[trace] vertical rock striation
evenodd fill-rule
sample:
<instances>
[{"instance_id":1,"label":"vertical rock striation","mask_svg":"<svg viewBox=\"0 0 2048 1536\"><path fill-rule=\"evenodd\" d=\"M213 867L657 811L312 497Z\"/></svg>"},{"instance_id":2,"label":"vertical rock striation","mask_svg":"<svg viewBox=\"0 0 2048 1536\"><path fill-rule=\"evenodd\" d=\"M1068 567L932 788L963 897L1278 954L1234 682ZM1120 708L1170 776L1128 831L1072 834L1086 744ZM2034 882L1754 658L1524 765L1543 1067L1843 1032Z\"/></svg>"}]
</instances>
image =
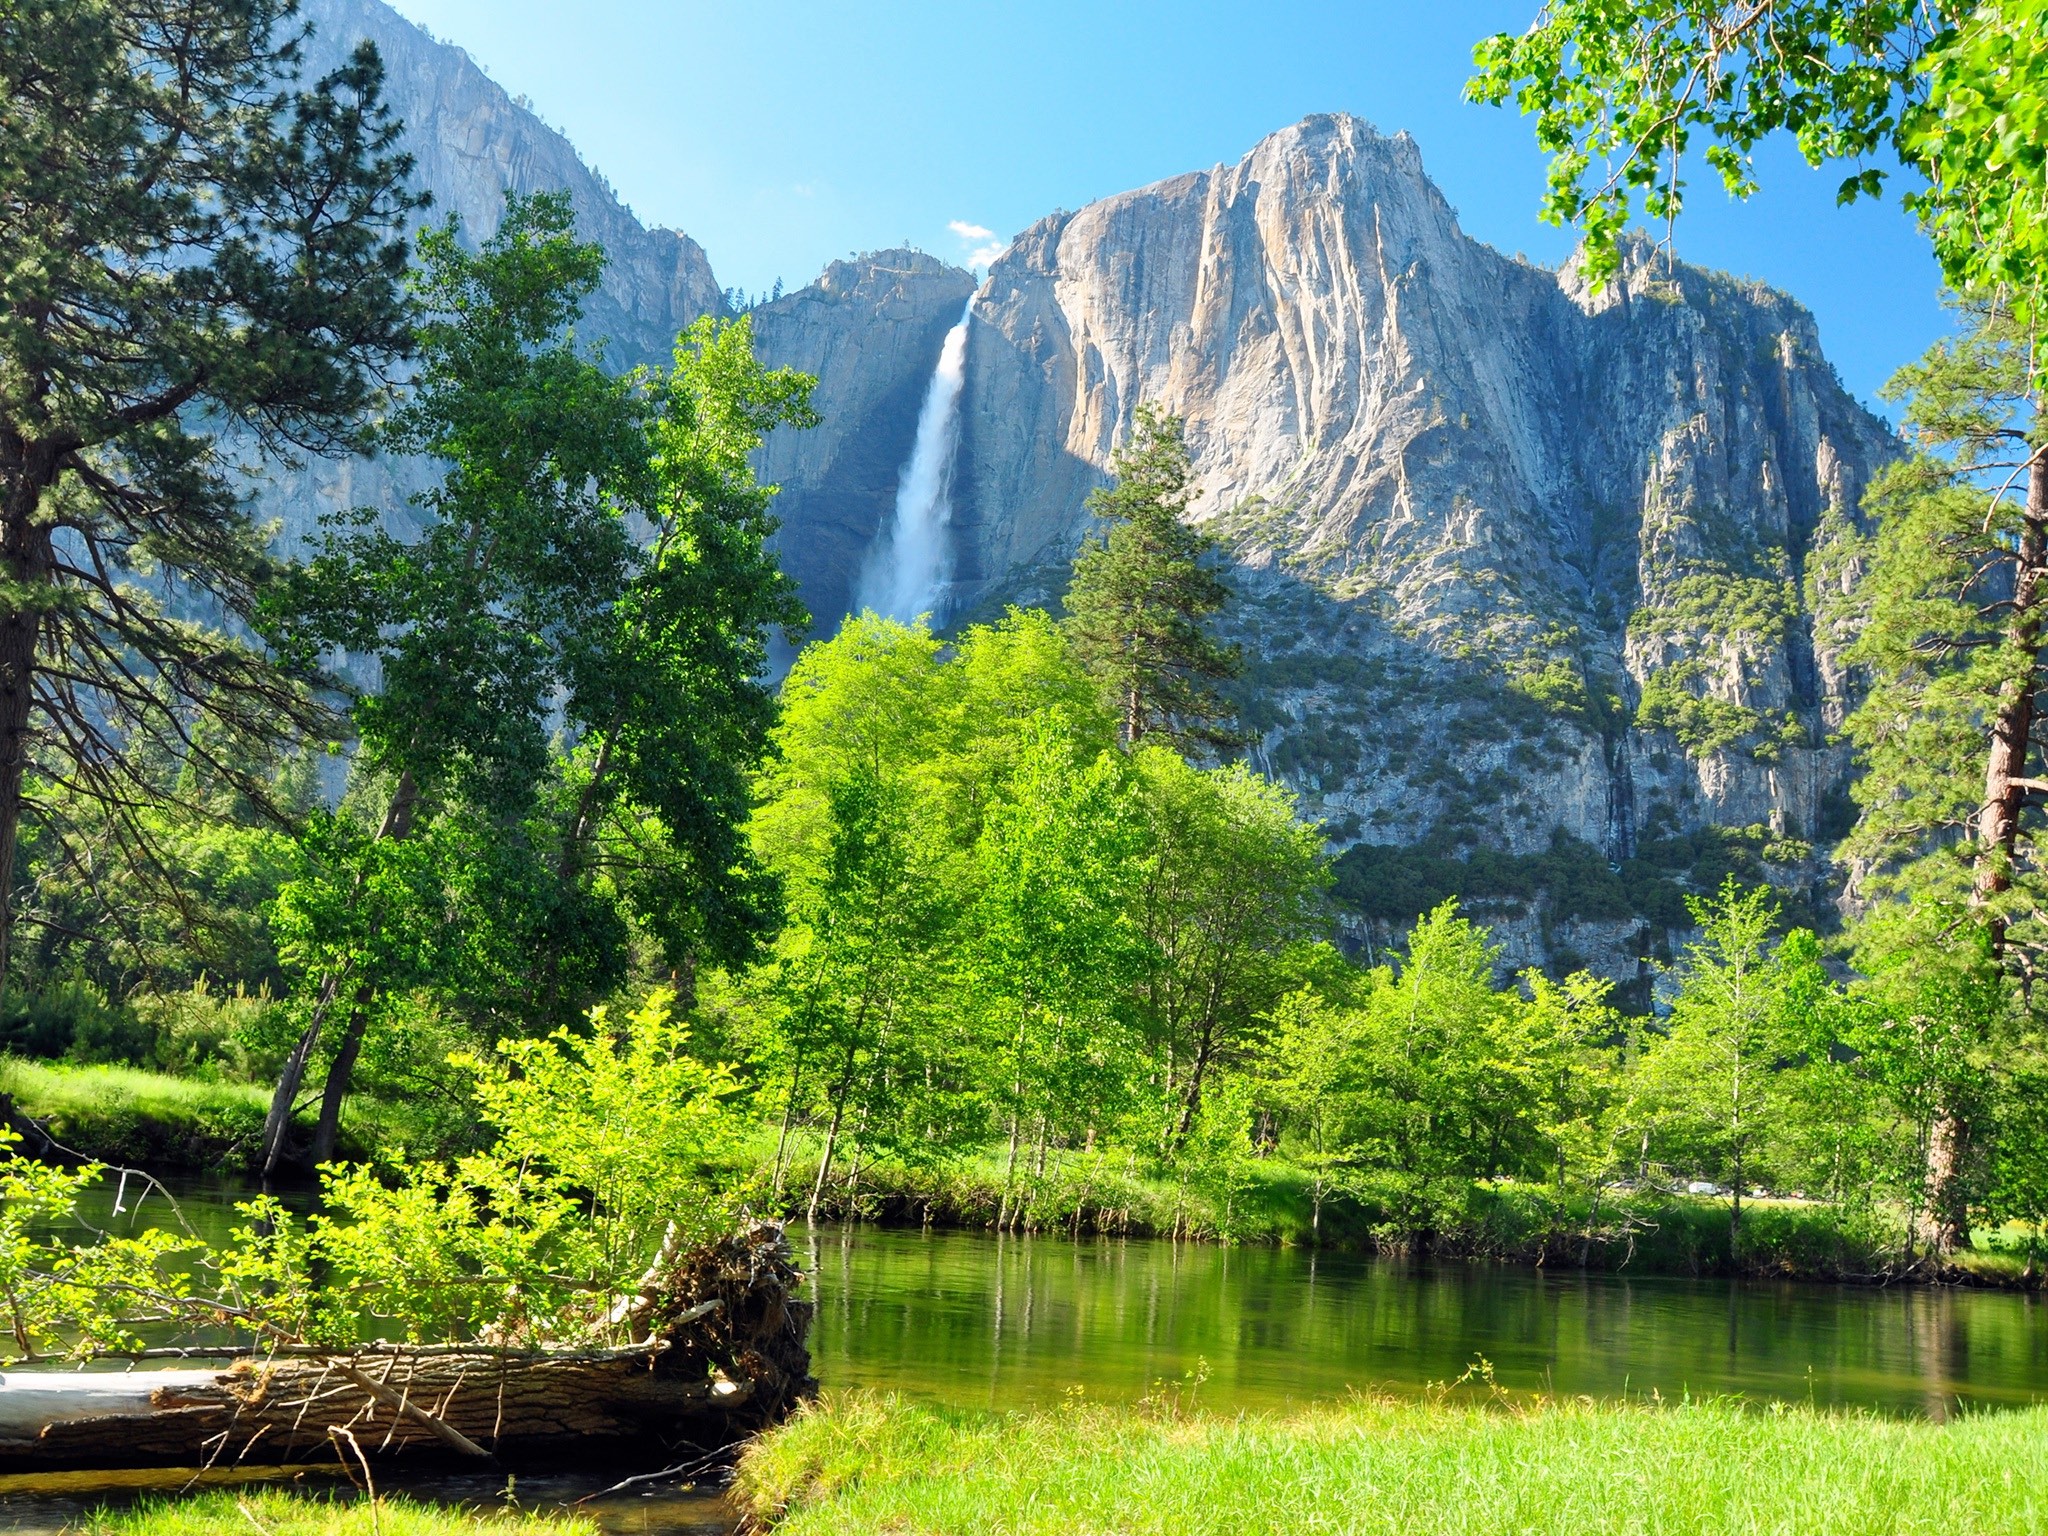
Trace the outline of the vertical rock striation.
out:
<instances>
[{"instance_id":1,"label":"vertical rock striation","mask_svg":"<svg viewBox=\"0 0 2048 1536\"><path fill-rule=\"evenodd\" d=\"M1351 862L1360 912L1389 924L1450 889L1484 903L1520 960L1592 959L1623 972L1683 915L1676 896L1726 867L1777 873L1799 897L1820 896L1826 870L1809 845L1827 835L1848 764L1828 739L1846 704L1841 668L1814 629L1805 578L1809 554L1849 523L1868 477L1894 450L1888 431L1840 388L1804 309L1766 287L1631 252L1624 279L1596 298L1578 275L1511 260L1463 235L1408 136L1384 137L1353 117L1328 115L1273 134L1237 165L1181 177L1036 224L990 270L970 345L956 508L958 566L983 600L1055 597L1086 518L1081 506L1144 399L1183 415L1205 495L1194 510L1227 544L1244 598L1236 620L1252 663L1244 699L1261 761L1302 788L1341 844L1367 844Z\"/></svg>"},{"instance_id":2,"label":"vertical rock striation","mask_svg":"<svg viewBox=\"0 0 2048 1536\"><path fill-rule=\"evenodd\" d=\"M331 68L365 38L376 44L385 65L387 101L408 129L406 147L417 162L416 182L435 198L425 217L436 220L455 215L470 238L485 239L498 227L506 192L567 191L581 236L604 245L608 266L580 327L583 335L606 341L608 354L622 366L668 361L676 334L701 315L723 311L724 302L707 257L695 241L678 231L644 228L603 179L583 162L569 141L489 79L462 49L440 42L378 0L306 0L303 14L315 29L306 57L309 77Z\"/></svg>"}]
</instances>

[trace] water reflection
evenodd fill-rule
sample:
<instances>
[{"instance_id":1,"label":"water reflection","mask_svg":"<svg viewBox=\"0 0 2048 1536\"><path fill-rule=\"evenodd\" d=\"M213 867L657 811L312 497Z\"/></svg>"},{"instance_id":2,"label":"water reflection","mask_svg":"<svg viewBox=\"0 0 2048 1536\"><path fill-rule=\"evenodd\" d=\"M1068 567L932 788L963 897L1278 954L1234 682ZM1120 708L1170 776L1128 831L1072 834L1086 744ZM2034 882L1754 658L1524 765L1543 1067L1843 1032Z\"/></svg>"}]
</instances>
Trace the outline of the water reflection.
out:
<instances>
[{"instance_id":1,"label":"water reflection","mask_svg":"<svg viewBox=\"0 0 2048 1536\"><path fill-rule=\"evenodd\" d=\"M1679 1398L1727 1394L1943 1417L1959 1405L2016 1406L2048 1397L2048 1313L2030 1296L1919 1287L1887 1289L1608 1276L1496 1266L1416 1267L1341 1255L1144 1242L1093 1242L831 1227L798 1235L817 1284L816 1372L827 1384L884 1387L968 1407L1054 1403L1077 1387L1092 1399L1129 1400L1207 1369L1200 1400L1214 1407L1280 1407L1372 1388L1411 1391L1456 1378L1482 1356L1506 1388L1576 1395Z\"/></svg>"}]
</instances>

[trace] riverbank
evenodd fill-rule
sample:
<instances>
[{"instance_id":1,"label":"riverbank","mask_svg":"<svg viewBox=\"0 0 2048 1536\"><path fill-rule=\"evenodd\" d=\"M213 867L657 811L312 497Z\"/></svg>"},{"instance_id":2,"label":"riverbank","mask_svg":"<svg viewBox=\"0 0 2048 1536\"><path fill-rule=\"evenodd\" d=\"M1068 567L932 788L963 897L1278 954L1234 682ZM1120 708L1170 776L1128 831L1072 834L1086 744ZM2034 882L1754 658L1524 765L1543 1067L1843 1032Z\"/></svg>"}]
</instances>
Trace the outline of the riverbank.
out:
<instances>
[{"instance_id":1,"label":"riverbank","mask_svg":"<svg viewBox=\"0 0 2048 1536\"><path fill-rule=\"evenodd\" d=\"M1406 1231L1392 1213L1331 1191L1319 1203L1312 1175L1277 1158L1244 1163L1225 1184L1151 1175L1126 1153L1070 1154L1008 1179L1003 1159L991 1152L936 1167L872 1162L853 1180L833 1179L822 1193L818 1215L829 1219L987 1231L1007 1215L1011 1230L1040 1234L1099 1235L1285 1245L1607 1272L1872 1284L1941 1283L2038 1290L2044 1278L2027 1260L2025 1232L1978 1232L1971 1249L1937 1265L1912 1252L1904 1213L1887 1206L1840 1207L1821 1201L1764 1198L1745 1200L1741 1233L1731 1236L1728 1199L1641 1189L1608 1191L1597 1203L1582 1193L1513 1182L1475 1183L1464 1192L1464 1205L1427 1231ZM801 1215L817 1169L814 1156L798 1156L785 1179L788 1206Z\"/></svg>"},{"instance_id":2,"label":"riverbank","mask_svg":"<svg viewBox=\"0 0 2048 1536\"><path fill-rule=\"evenodd\" d=\"M1205 1417L1168 1391L1135 1411L1087 1407L1031 1414L955 1413L873 1395L831 1395L757 1442L742 1461L733 1495L750 1521L781 1536L857 1536L890 1531L1048 1533L1081 1530L1244 1536L1313 1530L1429 1536L1509 1531L1535 1536L1582 1536L1665 1531L1704 1535L1784 1531L1813 1536L1952 1536L1959 1531L2048 1530L2048 1488L2030 1473L2048 1458L2048 1409L1968 1416L1945 1425L1793 1410L1765 1413L1722 1402L1677 1406L1594 1406L1582 1403L1411 1404L1364 1400L1291 1416Z\"/></svg>"},{"instance_id":3,"label":"riverbank","mask_svg":"<svg viewBox=\"0 0 2048 1536\"><path fill-rule=\"evenodd\" d=\"M41 1126L60 1149L91 1160L163 1174L204 1173L243 1177L257 1173L270 1092L257 1085L204 1081L129 1067L68 1065L0 1055L0 1091L19 1129L23 1116ZM361 1157L378 1142L377 1127L358 1104L343 1117L343 1155ZM302 1141L311 1138L312 1120L303 1115L295 1121L295 1135ZM31 1131L27 1151L42 1153Z\"/></svg>"},{"instance_id":4,"label":"riverbank","mask_svg":"<svg viewBox=\"0 0 2048 1536\"><path fill-rule=\"evenodd\" d=\"M1012 1176L995 1150L929 1166L881 1160L834 1171L821 1194L821 1218L987 1231L1004 1219L1011 1231L1290 1246L1625 1273L1881 1284L1942 1283L2039 1290L2045 1277L2027 1261L2026 1234L1979 1232L1972 1249L1938 1266L1911 1254L1903 1213L1879 1204L1845 1209L1815 1200L1745 1200L1742 1233L1731 1243L1727 1200L1650 1190L1609 1191L1598 1201L1543 1185L1477 1182L1432 1230L1408 1232L1394 1214L1325 1187L1321 1196L1310 1172L1275 1156L1166 1178L1122 1150L1055 1154L1043 1168L1023 1167ZM96 1160L166 1174L254 1175L269 1094L259 1085L207 1081L126 1067L68 1065L0 1055L0 1106L41 1124L62 1148ZM343 1114L342 1156L361 1159L417 1135L399 1124L402 1112L357 1095ZM802 1215L816 1174L816 1151L802 1138L783 1180L782 1210ZM774 1141L764 1126L732 1171L767 1182ZM311 1138L310 1118L294 1122L300 1145Z\"/></svg>"}]
</instances>

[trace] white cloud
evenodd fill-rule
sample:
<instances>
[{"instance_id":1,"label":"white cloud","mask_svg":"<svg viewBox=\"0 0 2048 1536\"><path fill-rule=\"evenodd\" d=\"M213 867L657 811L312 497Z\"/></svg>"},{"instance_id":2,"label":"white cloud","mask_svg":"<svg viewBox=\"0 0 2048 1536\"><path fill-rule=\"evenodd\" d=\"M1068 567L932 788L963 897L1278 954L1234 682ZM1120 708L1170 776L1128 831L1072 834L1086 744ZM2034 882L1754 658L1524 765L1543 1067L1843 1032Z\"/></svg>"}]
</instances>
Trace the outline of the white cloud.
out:
<instances>
[{"instance_id":1,"label":"white cloud","mask_svg":"<svg viewBox=\"0 0 2048 1536\"><path fill-rule=\"evenodd\" d=\"M987 227L964 220L949 221L948 229L965 244L972 247L963 258L968 266L987 267L1008 250L1010 242L999 237Z\"/></svg>"}]
</instances>

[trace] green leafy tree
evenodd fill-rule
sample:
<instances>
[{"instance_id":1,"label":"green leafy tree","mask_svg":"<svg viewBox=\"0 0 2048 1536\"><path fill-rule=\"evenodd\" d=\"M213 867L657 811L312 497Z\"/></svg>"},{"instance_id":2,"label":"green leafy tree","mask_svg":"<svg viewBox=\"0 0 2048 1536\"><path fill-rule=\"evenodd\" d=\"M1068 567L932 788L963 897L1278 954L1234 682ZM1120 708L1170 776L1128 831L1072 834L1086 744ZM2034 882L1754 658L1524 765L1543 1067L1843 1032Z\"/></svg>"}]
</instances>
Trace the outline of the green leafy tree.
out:
<instances>
[{"instance_id":1,"label":"green leafy tree","mask_svg":"<svg viewBox=\"0 0 2048 1536\"><path fill-rule=\"evenodd\" d=\"M1729 1183L1731 1243L1739 1237L1745 1188L1764 1170L1772 1140L1780 1132L1790 1080L1782 1070L1791 1046L1785 1000L1801 951L1789 955L1769 943L1780 909L1766 887L1743 891L1730 877L1713 897L1688 900L1702 937L1686 948L1664 1040L1645 1049L1637 1086L1655 1108L1664 1136L1689 1148Z\"/></svg>"},{"instance_id":2,"label":"green leafy tree","mask_svg":"<svg viewBox=\"0 0 2048 1536\"><path fill-rule=\"evenodd\" d=\"M1417 924L1398 967L1376 969L1354 1030L1358 1043L1351 1133L1355 1188L1405 1233L1429 1232L1463 1217L1472 1181L1529 1163L1538 1085L1529 1064L1499 1047L1516 1023L1516 999L1493 983L1500 955L1486 932L1460 915L1454 899L1440 905Z\"/></svg>"},{"instance_id":3,"label":"green leafy tree","mask_svg":"<svg viewBox=\"0 0 2048 1536\"><path fill-rule=\"evenodd\" d=\"M622 979L633 921L652 937L673 971L686 974L700 953L728 963L745 959L780 917L776 890L741 836L749 773L766 749L772 699L763 682L766 626L801 616L766 547L772 489L755 484L746 457L772 425L809 423L807 378L757 364L746 325L702 324L679 340L672 371L616 378L578 346L570 328L603 267L603 251L574 239L566 197L512 199L498 233L471 253L448 224L422 239L420 381L388 429L390 446L445 462L444 482L418 500L425 527L413 538L388 531L375 508L336 518L277 628L300 648L340 647L378 659L381 686L356 707L363 778L382 792L367 838L333 840L349 856L325 867L339 894L325 906L354 920L304 929L298 946L319 990L274 1098L266 1158L275 1163L297 1085L335 1005L349 1005L329 1066L313 1156L329 1155L356 1060L379 1006L403 1005L406 988L424 985L515 1022L584 1005ZM437 888L412 854L393 851L438 819L470 854ZM363 860L397 860L422 906L410 917L370 898L377 884ZM557 712L576 749L566 766L550 750ZM635 539L634 517L652 525L645 544ZM477 963L450 963L465 944Z\"/></svg>"},{"instance_id":4,"label":"green leafy tree","mask_svg":"<svg viewBox=\"0 0 2048 1536\"><path fill-rule=\"evenodd\" d=\"M452 1160L410 1160L396 1167L328 1167L319 1212L306 1218L269 1195L240 1205L247 1222L216 1248L168 1229L76 1245L48 1232L76 1220L75 1200L105 1169L55 1170L19 1155L15 1133L0 1128L0 1300L19 1355L139 1348L138 1329L204 1328L213 1342L224 1327L259 1344L353 1349L372 1325L414 1342L491 1341L499 1345L604 1344L644 1337L688 1251L728 1234L740 1219L741 1181L727 1174L746 1123L736 1109L741 1087L729 1069L704 1062L664 992L617 1021L597 1009L586 1030L504 1043L494 1054L460 1059L491 1137L480 1151Z\"/></svg>"},{"instance_id":5,"label":"green leafy tree","mask_svg":"<svg viewBox=\"0 0 2048 1536\"><path fill-rule=\"evenodd\" d=\"M1282 999L1271 1015L1267 1048L1262 1059L1265 1092L1278 1107L1294 1139L1293 1158L1310 1174L1311 1242L1321 1242L1324 1208L1331 1193L1343 1187L1344 1171L1352 1155L1349 1112L1357 1098L1355 1016L1312 987L1303 986Z\"/></svg>"},{"instance_id":6,"label":"green leafy tree","mask_svg":"<svg viewBox=\"0 0 2048 1536\"><path fill-rule=\"evenodd\" d=\"M302 85L293 0L196 0L167 9L94 0L33 0L0 13L0 340L0 881L0 973L11 941L20 828L45 791L96 801L131 850L157 847L136 808L161 798L150 776L164 761L203 763L207 776L266 806L270 744L333 727L299 677L250 640L245 626L277 582L278 565L240 498L234 460L250 448L340 454L356 448L364 415L409 339L399 282L407 255L398 230L416 203L403 187L410 167L381 99L381 64L367 43L335 73ZM41 827L47 840L68 836L64 818Z\"/></svg>"},{"instance_id":7,"label":"green leafy tree","mask_svg":"<svg viewBox=\"0 0 2048 1536\"><path fill-rule=\"evenodd\" d=\"M926 1007L945 962L937 944L957 897L940 874L933 838L910 791L887 787L872 773L858 772L832 787L833 835L822 878L804 892L794 912L781 990L788 999L784 1027L791 1065L780 1140L786 1142L792 1112L804 1087L807 1068L828 1116L807 1212L815 1220L842 1136L850 1122L861 1144L913 1149L928 1119L919 1114L928 1067L945 1060L944 1028L937 1010Z\"/></svg>"},{"instance_id":8,"label":"green leafy tree","mask_svg":"<svg viewBox=\"0 0 2048 1536\"><path fill-rule=\"evenodd\" d=\"M749 959L779 921L779 893L742 833L751 803L750 776L766 755L776 704L768 673L767 632L799 628L807 616L767 544L778 526L769 509L777 488L756 482L749 459L773 428L815 426L810 375L765 367L753 353L751 322L705 317L677 340L672 369L653 379L645 512L655 529L590 642L569 649L567 713L580 730L572 807L561 834L555 879L570 889L601 882L656 943L672 972L688 977L700 960L733 966Z\"/></svg>"},{"instance_id":9,"label":"green leafy tree","mask_svg":"<svg viewBox=\"0 0 2048 1536\"><path fill-rule=\"evenodd\" d=\"M1959 292L1999 292L2035 332L2048 239L2048 29L2040 0L1551 0L1523 35L1499 34L1478 45L1472 99L1495 104L1511 101L1535 117L1538 143L1552 156L1545 217L1585 227L1589 275L1600 283L1618 270L1619 242L1637 205L1668 226L1683 204L1685 158L1701 139L1709 166L1736 197L1755 191L1752 151L1775 133L1789 133L1809 164L1848 163L1839 198L1881 195L1887 172L1872 160L1890 157L1913 172L1904 201L1930 233L1947 281ZM2037 352L2029 365L2038 378L2048 358Z\"/></svg>"},{"instance_id":10,"label":"green leafy tree","mask_svg":"<svg viewBox=\"0 0 2048 1536\"><path fill-rule=\"evenodd\" d=\"M1330 880L1319 827L1298 819L1293 794L1240 765L1203 772L1167 748L1147 743L1133 755L1134 783L1147 839L1133 915L1148 943L1150 964L1138 987L1145 1019L1159 1052L1161 1081L1174 1105L1164 1137L1171 1148L1189 1135L1199 1111L1205 1086L1217 1067L1241 1064L1268 1014L1304 977L1327 922L1322 900Z\"/></svg>"},{"instance_id":11,"label":"green leafy tree","mask_svg":"<svg viewBox=\"0 0 2048 1536\"><path fill-rule=\"evenodd\" d=\"M740 981L763 1097L781 1121L775 1164L778 1192L794 1130L808 1121L822 1130L822 1152L812 1183L813 1206L822 1201L835 1159L851 1143L850 1189L870 1150L913 1162L952 1157L977 1145L1001 1073L973 1036L961 965L981 876L977 855L986 818L1052 736L1073 766L1089 764L1113 739L1092 681L1075 664L1062 631L1040 611L1013 611L997 624L969 627L946 655L926 628L859 614L799 657L784 688L776 755L761 774L752 834L764 860L789 890L789 916L773 964Z\"/></svg>"},{"instance_id":12,"label":"green leafy tree","mask_svg":"<svg viewBox=\"0 0 2048 1536\"><path fill-rule=\"evenodd\" d=\"M1114 1115L1134 1084L1139 1043L1129 1016L1129 989L1145 957L1127 911L1138 833L1124 805L1123 774L1111 753L1079 768L1056 721L1036 721L1014 776L984 818L974 857L975 893L959 962L965 993L980 1023L987 1070L1008 1142L999 1226L1007 1223L1015 1208L1019 1155L1028 1138L1036 1151L1035 1174L1053 1138L1080 1136Z\"/></svg>"},{"instance_id":13,"label":"green leafy tree","mask_svg":"<svg viewBox=\"0 0 2048 1536\"><path fill-rule=\"evenodd\" d=\"M1098 680L1120 722L1119 731L1126 748L1156 731L1180 745L1228 745L1232 712L1214 686L1242 670L1238 651L1215 640L1205 626L1227 603L1230 590L1214 568L1215 540L1185 520L1196 494L1181 420L1143 403L1137 409L1132 438L1113 458L1112 485L1089 496L1089 511L1109 527L1101 541L1086 543L1076 559L1066 600L1067 628L1079 659Z\"/></svg>"},{"instance_id":14,"label":"green leafy tree","mask_svg":"<svg viewBox=\"0 0 2048 1536\"><path fill-rule=\"evenodd\" d=\"M1863 976L1856 990L1860 1007L1845 1016L1842 1042L1856 1054L1857 1068L1906 1133L1907 1153L1889 1173L1914 1214L1914 1236L1937 1255L1968 1244L1970 1206L1983 1194L1983 1162L1997 1140L1990 1113L1998 1097L2000 1068L2024 1066L2026 1058L2002 1060L2020 1032L2015 992L2005 968L1991 956L1982 928L1946 933L1929 921L1931 912L1916 904L1885 904L1864 915L1857 926L1855 956Z\"/></svg>"},{"instance_id":15,"label":"green leafy tree","mask_svg":"<svg viewBox=\"0 0 2048 1536\"><path fill-rule=\"evenodd\" d=\"M380 508L357 508L329 518L324 540L272 624L280 639L308 656L335 647L377 659L381 685L355 704L361 776L383 791L366 838L336 828L327 845L340 856L318 876L339 889L319 904L347 918L303 929L296 942L317 988L306 1026L279 1079L266 1132L266 1169L280 1158L292 1102L333 1009L347 1009L330 1063L316 1156L330 1153L341 1102L378 999L434 969L409 936L437 922L430 866L395 848L451 803L463 803L515 828L529 817L548 762L548 710L577 641L625 580L633 548L624 520L645 461L642 412L630 383L611 377L577 350L567 330L602 269L602 251L574 240L565 197L512 200L499 231L475 253L461 246L452 221L424 235L415 287L420 381L384 434L389 447L444 460L444 482L417 500L426 527L412 539L387 530ZM382 900L410 887L426 903L412 919ZM366 858L406 871L385 881Z\"/></svg>"}]
</instances>

